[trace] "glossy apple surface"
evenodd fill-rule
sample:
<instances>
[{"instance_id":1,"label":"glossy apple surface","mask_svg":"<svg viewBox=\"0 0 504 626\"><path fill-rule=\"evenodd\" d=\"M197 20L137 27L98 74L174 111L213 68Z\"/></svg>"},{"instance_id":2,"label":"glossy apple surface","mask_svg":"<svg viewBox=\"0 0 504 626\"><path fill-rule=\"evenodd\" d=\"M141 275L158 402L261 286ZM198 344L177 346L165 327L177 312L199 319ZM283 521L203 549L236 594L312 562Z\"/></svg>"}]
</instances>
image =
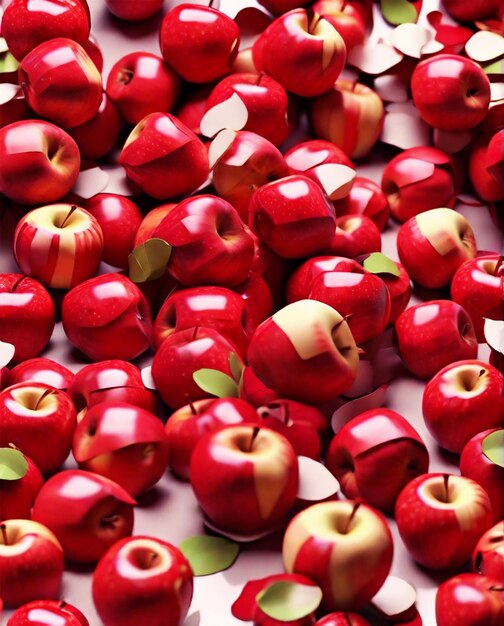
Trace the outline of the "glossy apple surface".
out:
<instances>
[{"instance_id":1,"label":"glossy apple surface","mask_svg":"<svg viewBox=\"0 0 504 626\"><path fill-rule=\"evenodd\" d=\"M282 555L286 571L305 575L315 581L323 591L323 606L326 611L358 609L366 604L379 589L387 576L392 562L393 546L391 534L383 515L374 509L364 504L359 505L350 501L334 501L312 505L294 517L287 528L283 538Z\"/></svg>"},{"instance_id":2,"label":"glossy apple surface","mask_svg":"<svg viewBox=\"0 0 504 626\"><path fill-rule=\"evenodd\" d=\"M500 521L494 526L481 536L474 550L472 557L472 568L475 573L482 574L498 581L502 586L504 583L504 521Z\"/></svg>"},{"instance_id":3,"label":"glossy apple surface","mask_svg":"<svg viewBox=\"0 0 504 626\"><path fill-rule=\"evenodd\" d=\"M43 478L38 468L28 456L22 455L26 460L28 467L23 477L16 480L4 480L0 479L0 520L13 519L31 519L31 508L36 496L44 482Z\"/></svg>"},{"instance_id":4,"label":"glossy apple surface","mask_svg":"<svg viewBox=\"0 0 504 626\"><path fill-rule=\"evenodd\" d=\"M434 300L419 304L406 309L399 317L396 322L395 327L399 353L406 366L415 376L428 380L444 367L457 361L476 358L478 345L471 319L466 311L460 305L448 300Z\"/></svg>"},{"instance_id":5,"label":"glossy apple surface","mask_svg":"<svg viewBox=\"0 0 504 626\"><path fill-rule=\"evenodd\" d=\"M70 386L74 378L74 374L69 369L57 362L47 358L33 358L22 362L15 366L10 372L9 380L11 385L27 382L38 382L66 391Z\"/></svg>"},{"instance_id":6,"label":"glossy apple surface","mask_svg":"<svg viewBox=\"0 0 504 626\"><path fill-rule=\"evenodd\" d=\"M396 502L395 517L401 538L410 555L420 564L430 569L443 570L462 566L469 559L480 536L493 524L493 514L490 499L485 491L474 481L464 477L446 474L425 474L414 479L403 489Z\"/></svg>"},{"instance_id":7,"label":"glossy apple surface","mask_svg":"<svg viewBox=\"0 0 504 626\"><path fill-rule=\"evenodd\" d=\"M212 523L219 528L242 535L251 535L271 529L284 521L286 515L296 500L298 487L298 464L297 457L291 445L282 435L266 428L260 428L252 423L227 427L206 435L200 440L193 452L190 464L190 481L200 508Z\"/></svg>"},{"instance_id":8,"label":"glossy apple surface","mask_svg":"<svg viewBox=\"0 0 504 626\"><path fill-rule=\"evenodd\" d=\"M56 623L60 626L90 626L88 620L81 611L74 606L62 600L36 600L23 605L12 614L6 626L52 626Z\"/></svg>"},{"instance_id":9,"label":"glossy apple surface","mask_svg":"<svg viewBox=\"0 0 504 626\"><path fill-rule=\"evenodd\" d=\"M122 20L129 22L141 22L152 17L160 11L163 5L162 0L146 0L140 3L136 0L105 0L105 4L108 10L115 16Z\"/></svg>"},{"instance_id":10,"label":"glossy apple surface","mask_svg":"<svg viewBox=\"0 0 504 626\"><path fill-rule=\"evenodd\" d=\"M110 401L97 404L89 409L76 428L73 441L73 454L80 467L85 470L99 474L117 483L134 497L147 491L159 481L166 469L168 461L168 447L162 422L154 415L139 407L124 402Z\"/></svg>"},{"instance_id":11,"label":"glossy apple surface","mask_svg":"<svg viewBox=\"0 0 504 626\"><path fill-rule=\"evenodd\" d=\"M360 414L347 422L332 440L327 454L326 465L338 480L346 497L350 499L361 499L366 503L385 512L393 511L396 500L402 489L414 478L429 471L429 456L426 446L416 431L404 417L394 411L386 409L373 409Z\"/></svg>"},{"instance_id":12,"label":"glossy apple surface","mask_svg":"<svg viewBox=\"0 0 504 626\"><path fill-rule=\"evenodd\" d=\"M151 345L152 329L152 322L148 303L136 285L126 277L118 274L107 273L88 280L76 286L65 295L62 307L62 319L65 332L70 341L89 358L95 361L110 359L119 359L130 360L143 353Z\"/></svg>"},{"instance_id":13,"label":"glossy apple surface","mask_svg":"<svg viewBox=\"0 0 504 626\"><path fill-rule=\"evenodd\" d=\"M380 232L377 226L371 219L364 215L344 215L336 218L336 229L332 241L322 253L351 258L355 258L361 255L376 252L380 252L382 248L382 244Z\"/></svg>"},{"instance_id":14,"label":"glossy apple surface","mask_svg":"<svg viewBox=\"0 0 504 626\"><path fill-rule=\"evenodd\" d=\"M116 542L100 560L93 575L92 593L95 606L104 626L135 626L147 620L152 624L164 622L174 626L182 626L191 602L193 590L193 575L189 564L178 548L160 539L143 536L137 536Z\"/></svg>"},{"instance_id":15,"label":"glossy apple surface","mask_svg":"<svg viewBox=\"0 0 504 626\"><path fill-rule=\"evenodd\" d=\"M39 492L33 506L32 519L42 524L51 530L61 544L66 559L79 563L94 563L118 540L132 534L134 517L133 506L136 502L122 487L102 476L80 470L66 470L51 477ZM65 511L65 515L61 516L61 511Z\"/></svg>"},{"instance_id":16,"label":"glossy apple surface","mask_svg":"<svg viewBox=\"0 0 504 626\"><path fill-rule=\"evenodd\" d=\"M387 198L378 184L371 180L357 176L354 180L350 193L346 197L336 201L334 205L336 211L336 215L340 217L344 215L364 215L372 219L380 231L384 229L390 214L390 208Z\"/></svg>"}]
</instances>

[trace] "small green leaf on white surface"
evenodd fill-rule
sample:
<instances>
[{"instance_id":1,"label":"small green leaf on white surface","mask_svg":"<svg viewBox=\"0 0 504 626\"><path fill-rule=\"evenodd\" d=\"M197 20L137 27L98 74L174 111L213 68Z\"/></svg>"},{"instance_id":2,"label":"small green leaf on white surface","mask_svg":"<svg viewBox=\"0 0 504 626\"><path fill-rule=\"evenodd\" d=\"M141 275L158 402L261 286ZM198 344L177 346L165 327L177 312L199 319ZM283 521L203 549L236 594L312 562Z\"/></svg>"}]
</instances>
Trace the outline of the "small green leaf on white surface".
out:
<instances>
[{"instance_id":1,"label":"small green leaf on white surface","mask_svg":"<svg viewBox=\"0 0 504 626\"><path fill-rule=\"evenodd\" d=\"M322 599L322 590L317 586L305 585L288 581L278 581L268 586L259 593L256 598L259 608L271 618L286 622L301 619L316 611L319 606Z\"/></svg>"},{"instance_id":2,"label":"small green leaf on white surface","mask_svg":"<svg viewBox=\"0 0 504 626\"><path fill-rule=\"evenodd\" d=\"M418 15L414 6L407 0L381 0L381 11L386 21L393 25L399 25L405 23L414 23L417 21Z\"/></svg>"},{"instance_id":3,"label":"small green leaf on white surface","mask_svg":"<svg viewBox=\"0 0 504 626\"><path fill-rule=\"evenodd\" d=\"M504 58L493 62L483 67L484 71L487 75L493 76L500 77L504 75Z\"/></svg>"},{"instance_id":4,"label":"small green leaf on white surface","mask_svg":"<svg viewBox=\"0 0 504 626\"><path fill-rule=\"evenodd\" d=\"M206 368L202 368L193 373L193 379L202 390L215 396L220 398L233 397L238 397L239 395L238 385L230 376L218 370Z\"/></svg>"},{"instance_id":5,"label":"small green leaf on white surface","mask_svg":"<svg viewBox=\"0 0 504 626\"><path fill-rule=\"evenodd\" d=\"M485 456L496 465L504 468L504 429L500 429L488 435L482 440L482 449Z\"/></svg>"},{"instance_id":6,"label":"small green leaf on white surface","mask_svg":"<svg viewBox=\"0 0 504 626\"><path fill-rule=\"evenodd\" d=\"M18 480L24 477L28 470L28 463L24 455L18 450L14 448L0 448L0 480L6 480L11 481Z\"/></svg>"},{"instance_id":7,"label":"small green leaf on white surface","mask_svg":"<svg viewBox=\"0 0 504 626\"><path fill-rule=\"evenodd\" d=\"M197 535L184 540L179 546L179 548L189 562L195 576L204 576L216 573L227 569L233 564L237 557L239 552L239 548L238 544L222 537L216 537L208 535Z\"/></svg>"},{"instance_id":8,"label":"small green leaf on white surface","mask_svg":"<svg viewBox=\"0 0 504 626\"><path fill-rule=\"evenodd\" d=\"M15 352L15 346L9 343L0 340L0 368L3 368L6 364L7 366L14 356Z\"/></svg>"},{"instance_id":9,"label":"small green leaf on white surface","mask_svg":"<svg viewBox=\"0 0 504 626\"><path fill-rule=\"evenodd\" d=\"M389 274L398 277L400 274L399 268L394 261L385 255L379 252L376 252L369 255L365 260L363 264L364 269L375 274Z\"/></svg>"},{"instance_id":10,"label":"small green leaf on white surface","mask_svg":"<svg viewBox=\"0 0 504 626\"><path fill-rule=\"evenodd\" d=\"M228 129L238 131L244 128L248 119L248 111L245 104L238 94L233 93L229 98L209 109L202 118L200 124L200 129L202 134L210 138L214 137L222 130Z\"/></svg>"},{"instance_id":11,"label":"small green leaf on white surface","mask_svg":"<svg viewBox=\"0 0 504 626\"><path fill-rule=\"evenodd\" d=\"M152 238L135 248L128 257L129 271L129 278L136 283L140 283L154 280L163 276L166 270L167 265L171 255L172 248L164 239Z\"/></svg>"},{"instance_id":12,"label":"small green leaf on white surface","mask_svg":"<svg viewBox=\"0 0 504 626\"><path fill-rule=\"evenodd\" d=\"M18 67L19 67L19 63L10 52L6 52L0 55L0 74L5 73L9 73L17 71Z\"/></svg>"},{"instance_id":13,"label":"small green leaf on white surface","mask_svg":"<svg viewBox=\"0 0 504 626\"><path fill-rule=\"evenodd\" d=\"M302 456L298 456L299 478L299 484L297 496L301 500L318 502L326 499L332 496L338 492L340 487L339 482L323 464L308 457Z\"/></svg>"}]
</instances>

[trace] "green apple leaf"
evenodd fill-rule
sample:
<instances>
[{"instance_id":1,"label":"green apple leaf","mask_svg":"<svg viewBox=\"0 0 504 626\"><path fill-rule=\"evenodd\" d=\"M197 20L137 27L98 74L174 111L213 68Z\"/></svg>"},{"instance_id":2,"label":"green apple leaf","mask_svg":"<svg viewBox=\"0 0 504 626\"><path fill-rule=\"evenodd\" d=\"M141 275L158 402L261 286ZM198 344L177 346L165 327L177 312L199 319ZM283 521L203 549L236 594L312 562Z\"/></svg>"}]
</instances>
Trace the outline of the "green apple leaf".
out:
<instances>
[{"instance_id":1,"label":"green apple leaf","mask_svg":"<svg viewBox=\"0 0 504 626\"><path fill-rule=\"evenodd\" d=\"M363 266L369 272L376 274L390 274L398 277L400 273L398 266L394 261L385 255L379 252L375 252L365 259Z\"/></svg>"},{"instance_id":2,"label":"green apple leaf","mask_svg":"<svg viewBox=\"0 0 504 626\"><path fill-rule=\"evenodd\" d=\"M5 73L11 73L17 71L18 67L19 67L19 63L9 51L0 54L0 74Z\"/></svg>"},{"instance_id":3,"label":"green apple leaf","mask_svg":"<svg viewBox=\"0 0 504 626\"><path fill-rule=\"evenodd\" d=\"M228 569L235 561L239 552L239 545L236 543L224 538L207 535L198 535L190 537L182 542L179 546L179 548L189 562L195 576L204 576L216 573Z\"/></svg>"},{"instance_id":4,"label":"green apple leaf","mask_svg":"<svg viewBox=\"0 0 504 626\"><path fill-rule=\"evenodd\" d=\"M10 480L8 481L18 480L24 477L28 470L28 462L22 453L18 450L14 448L0 448L0 480Z\"/></svg>"},{"instance_id":5,"label":"green apple leaf","mask_svg":"<svg viewBox=\"0 0 504 626\"><path fill-rule=\"evenodd\" d=\"M489 75L502 76L504 73L504 58L492 62L492 63L488 64L483 67L484 72Z\"/></svg>"},{"instance_id":6,"label":"green apple leaf","mask_svg":"<svg viewBox=\"0 0 504 626\"><path fill-rule=\"evenodd\" d=\"M228 375L218 370L206 368L202 368L193 373L193 379L202 390L215 396L220 398L233 397L239 397L239 391L237 383Z\"/></svg>"},{"instance_id":7,"label":"green apple leaf","mask_svg":"<svg viewBox=\"0 0 504 626\"><path fill-rule=\"evenodd\" d=\"M243 363L237 355L233 351L229 356L229 364L233 379L235 380L237 384L240 384L244 367Z\"/></svg>"},{"instance_id":8,"label":"green apple leaf","mask_svg":"<svg viewBox=\"0 0 504 626\"><path fill-rule=\"evenodd\" d=\"M484 437L482 444L482 449L485 456L496 465L504 468L504 429L500 429Z\"/></svg>"},{"instance_id":9,"label":"green apple leaf","mask_svg":"<svg viewBox=\"0 0 504 626\"><path fill-rule=\"evenodd\" d=\"M416 23L418 16L416 9L408 0L381 0L381 11L386 21L393 25L400 25L406 23Z\"/></svg>"},{"instance_id":10,"label":"green apple leaf","mask_svg":"<svg viewBox=\"0 0 504 626\"><path fill-rule=\"evenodd\" d=\"M271 618L281 621L292 621L304 618L314 612L319 606L322 599L322 590L317 586L313 586L295 583L288 581L279 581L273 583L264 589L257 595L256 600L259 608Z\"/></svg>"},{"instance_id":11,"label":"green apple leaf","mask_svg":"<svg viewBox=\"0 0 504 626\"><path fill-rule=\"evenodd\" d=\"M148 240L134 249L128 257L129 273L129 278L136 283L141 283L154 280L163 276L171 255L172 247L164 239L154 238Z\"/></svg>"}]
</instances>

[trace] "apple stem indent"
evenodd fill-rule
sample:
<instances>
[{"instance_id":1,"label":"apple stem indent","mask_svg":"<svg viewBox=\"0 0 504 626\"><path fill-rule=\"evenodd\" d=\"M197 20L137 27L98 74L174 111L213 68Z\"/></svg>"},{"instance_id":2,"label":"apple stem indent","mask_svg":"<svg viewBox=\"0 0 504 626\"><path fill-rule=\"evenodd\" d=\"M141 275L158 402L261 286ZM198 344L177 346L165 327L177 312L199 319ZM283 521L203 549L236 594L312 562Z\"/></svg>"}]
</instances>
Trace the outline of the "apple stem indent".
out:
<instances>
[{"instance_id":1,"label":"apple stem indent","mask_svg":"<svg viewBox=\"0 0 504 626\"><path fill-rule=\"evenodd\" d=\"M2 537L4 545L9 545L8 540L6 528L6 526L3 522L1 525L0 523L0 530L2 534Z\"/></svg>"},{"instance_id":2,"label":"apple stem indent","mask_svg":"<svg viewBox=\"0 0 504 626\"><path fill-rule=\"evenodd\" d=\"M60 228L64 228L68 220L71 216L77 209L78 208L77 205L72 205L68 213L59 227Z\"/></svg>"},{"instance_id":3,"label":"apple stem indent","mask_svg":"<svg viewBox=\"0 0 504 626\"><path fill-rule=\"evenodd\" d=\"M255 440L260 430L260 427L258 426L254 427L254 428L250 442L248 451L250 452L252 451Z\"/></svg>"},{"instance_id":4,"label":"apple stem indent","mask_svg":"<svg viewBox=\"0 0 504 626\"><path fill-rule=\"evenodd\" d=\"M345 526L343 530L343 534L347 534L352 521L360 506L360 502L355 502L352 510L350 515L347 520Z\"/></svg>"}]
</instances>

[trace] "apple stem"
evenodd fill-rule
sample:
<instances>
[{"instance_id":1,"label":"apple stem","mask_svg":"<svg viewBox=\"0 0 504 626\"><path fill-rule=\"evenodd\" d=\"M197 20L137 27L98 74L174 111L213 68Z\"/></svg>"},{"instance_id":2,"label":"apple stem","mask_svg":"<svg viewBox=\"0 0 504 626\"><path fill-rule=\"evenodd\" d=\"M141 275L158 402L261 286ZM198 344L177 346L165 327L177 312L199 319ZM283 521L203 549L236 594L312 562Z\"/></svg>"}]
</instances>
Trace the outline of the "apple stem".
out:
<instances>
[{"instance_id":1,"label":"apple stem","mask_svg":"<svg viewBox=\"0 0 504 626\"><path fill-rule=\"evenodd\" d=\"M210 8L214 8L213 7L214 0L210 0L208 7Z\"/></svg>"},{"instance_id":2,"label":"apple stem","mask_svg":"<svg viewBox=\"0 0 504 626\"><path fill-rule=\"evenodd\" d=\"M60 609L64 609L67 605L67 602L63 600L61 600L58 605L58 606Z\"/></svg>"},{"instance_id":3,"label":"apple stem","mask_svg":"<svg viewBox=\"0 0 504 626\"><path fill-rule=\"evenodd\" d=\"M314 32L319 22L322 18L322 16L318 14L313 12L313 16L309 26L308 32L311 34Z\"/></svg>"},{"instance_id":4,"label":"apple stem","mask_svg":"<svg viewBox=\"0 0 504 626\"><path fill-rule=\"evenodd\" d=\"M4 545L9 545L8 540L6 526L3 522L1 525L0 523L0 530L2 534L2 538L4 543Z\"/></svg>"},{"instance_id":5,"label":"apple stem","mask_svg":"<svg viewBox=\"0 0 504 626\"><path fill-rule=\"evenodd\" d=\"M504 592L504 587L502 587L497 585L493 585L488 589L491 591Z\"/></svg>"},{"instance_id":6,"label":"apple stem","mask_svg":"<svg viewBox=\"0 0 504 626\"><path fill-rule=\"evenodd\" d=\"M17 289L21 283L26 277L27 276L21 276L14 284L11 289L11 293L14 293Z\"/></svg>"},{"instance_id":7,"label":"apple stem","mask_svg":"<svg viewBox=\"0 0 504 626\"><path fill-rule=\"evenodd\" d=\"M261 72L258 76L256 83L256 86L259 86L261 83L262 79L264 76L264 72Z\"/></svg>"},{"instance_id":8,"label":"apple stem","mask_svg":"<svg viewBox=\"0 0 504 626\"><path fill-rule=\"evenodd\" d=\"M193 333L191 341L195 341L196 339L197 334L199 330L199 326L195 326L197 327L194 327Z\"/></svg>"},{"instance_id":9,"label":"apple stem","mask_svg":"<svg viewBox=\"0 0 504 626\"><path fill-rule=\"evenodd\" d=\"M347 624L347 626L353 626L350 618L348 614L346 612L344 615L345 620Z\"/></svg>"},{"instance_id":10,"label":"apple stem","mask_svg":"<svg viewBox=\"0 0 504 626\"><path fill-rule=\"evenodd\" d=\"M448 503L450 502L449 497L449 481L450 475L448 474L444 474L443 479L444 483L445 495L445 502Z\"/></svg>"},{"instance_id":11,"label":"apple stem","mask_svg":"<svg viewBox=\"0 0 504 626\"><path fill-rule=\"evenodd\" d=\"M259 426L255 426L253 431L251 439L249 446L249 450L247 451L251 452L252 451L255 440L260 430L260 428Z\"/></svg>"},{"instance_id":12,"label":"apple stem","mask_svg":"<svg viewBox=\"0 0 504 626\"><path fill-rule=\"evenodd\" d=\"M192 400L190 398L188 402L192 415L197 415L198 413L194 404Z\"/></svg>"},{"instance_id":13,"label":"apple stem","mask_svg":"<svg viewBox=\"0 0 504 626\"><path fill-rule=\"evenodd\" d=\"M360 506L360 502L355 502L351 513L349 517L346 522L345 526L343 530L343 534L347 534L351 523L356 513Z\"/></svg>"},{"instance_id":14,"label":"apple stem","mask_svg":"<svg viewBox=\"0 0 504 626\"><path fill-rule=\"evenodd\" d=\"M51 394L55 392L55 389L46 389L41 395L38 399L34 409L35 411L38 410L39 407L44 398Z\"/></svg>"},{"instance_id":15,"label":"apple stem","mask_svg":"<svg viewBox=\"0 0 504 626\"><path fill-rule=\"evenodd\" d=\"M504 256L502 255L501 255L498 260L495 267L494 272L494 276L499 276L502 272L504 269Z\"/></svg>"},{"instance_id":16,"label":"apple stem","mask_svg":"<svg viewBox=\"0 0 504 626\"><path fill-rule=\"evenodd\" d=\"M288 425L289 420L290 416L289 411L289 406L288 404L284 404L282 405L283 417L283 423L284 421L285 425Z\"/></svg>"},{"instance_id":17,"label":"apple stem","mask_svg":"<svg viewBox=\"0 0 504 626\"><path fill-rule=\"evenodd\" d=\"M71 216L77 209L78 208L77 205L72 205L68 213L63 221L59 227L60 228L64 228L68 220Z\"/></svg>"}]
</instances>

